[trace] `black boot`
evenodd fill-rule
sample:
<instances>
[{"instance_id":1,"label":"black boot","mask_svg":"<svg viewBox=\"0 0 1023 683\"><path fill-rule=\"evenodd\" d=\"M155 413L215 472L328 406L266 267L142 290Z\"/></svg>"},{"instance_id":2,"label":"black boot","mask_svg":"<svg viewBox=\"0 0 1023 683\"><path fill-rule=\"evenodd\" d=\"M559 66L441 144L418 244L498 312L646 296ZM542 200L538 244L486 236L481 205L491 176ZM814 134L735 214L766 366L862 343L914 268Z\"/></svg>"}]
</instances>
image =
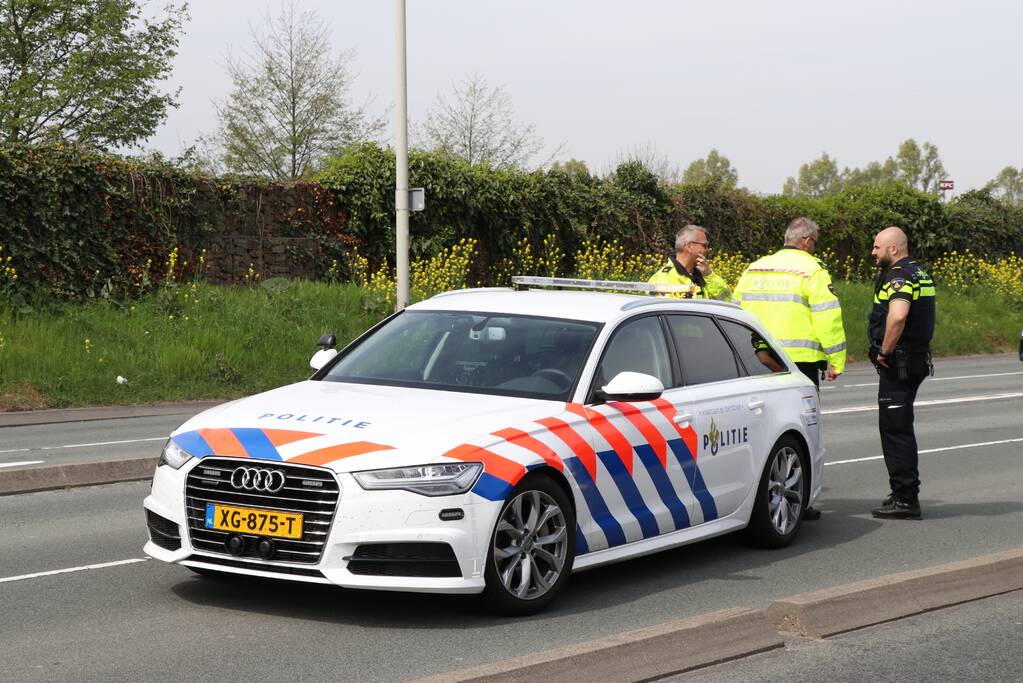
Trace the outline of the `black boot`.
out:
<instances>
[{"instance_id":1,"label":"black boot","mask_svg":"<svg viewBox=\"0 0 1023 683\"><path fill-rule=\"evenodd\" d=\"M806 521L818 521L821 517L821 512L818 508L812 507L807 507L804 511L803 519Z\"/></svg>"},{"instance_id":2,"label":"black boot","mask_svg":"<svg viewBox=\"0 0 1023 683\"><path fill-rule=\"evenodd\" d=\"M918 520L922 519L921 511L918 500L910 500L893 495L883 503L881 507L872 510L873 517L881 519L903 519Z\"/></svg>"}]
</instances>

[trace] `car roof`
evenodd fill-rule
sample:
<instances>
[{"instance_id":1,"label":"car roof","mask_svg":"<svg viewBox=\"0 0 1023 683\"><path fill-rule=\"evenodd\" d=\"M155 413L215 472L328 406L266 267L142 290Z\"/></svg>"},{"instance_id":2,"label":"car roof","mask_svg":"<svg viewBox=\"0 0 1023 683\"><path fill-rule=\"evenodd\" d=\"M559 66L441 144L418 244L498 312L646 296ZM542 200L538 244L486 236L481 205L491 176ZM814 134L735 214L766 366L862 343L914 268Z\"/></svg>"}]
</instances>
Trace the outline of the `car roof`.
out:
<instances>
[{"instance_id":1,"label":"car roof","mask_svg":"<svg viewBox=\"0 0 1023 683\"><path fill-rule=\"evenodd\" d=\"M636 310L668 310L693 312L724 311L743 319L747 319L738 306L726 302L592 291L570 291L533 289L520 291L509 288L477 288L443 293L408 307L409 311L449 310L541 316L598 322L611 322L629 315Z\"/></svg>"}]
</instances>

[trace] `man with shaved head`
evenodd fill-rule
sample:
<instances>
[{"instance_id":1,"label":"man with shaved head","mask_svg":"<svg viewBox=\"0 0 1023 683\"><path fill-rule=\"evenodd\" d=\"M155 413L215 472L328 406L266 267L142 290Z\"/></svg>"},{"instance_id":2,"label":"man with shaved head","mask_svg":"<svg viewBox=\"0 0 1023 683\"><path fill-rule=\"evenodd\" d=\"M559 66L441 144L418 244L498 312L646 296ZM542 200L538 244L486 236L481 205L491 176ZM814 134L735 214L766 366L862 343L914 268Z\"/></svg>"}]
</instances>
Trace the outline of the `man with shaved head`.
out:
<instances>
[{"instance_id":1,"label":"man with shaved head","mask_svg":"<svg viewBox=\"0 0 1023 683\"><path fill-rule=\"evenodd\" d=\"M898 227L891 226L878 233L873 242L872 254L881 271L876 282L873 304L869 319L870 358L879 372L879 428L883 454L889 474L891 495L872 511L873 517L885 519L922 519L919 498L918 446L915 438L913 406L917 391L924 378L932 374L930 347L935 325L935 291L932 279L909 255L907 235Z\"/></svg>"}]
</instances>

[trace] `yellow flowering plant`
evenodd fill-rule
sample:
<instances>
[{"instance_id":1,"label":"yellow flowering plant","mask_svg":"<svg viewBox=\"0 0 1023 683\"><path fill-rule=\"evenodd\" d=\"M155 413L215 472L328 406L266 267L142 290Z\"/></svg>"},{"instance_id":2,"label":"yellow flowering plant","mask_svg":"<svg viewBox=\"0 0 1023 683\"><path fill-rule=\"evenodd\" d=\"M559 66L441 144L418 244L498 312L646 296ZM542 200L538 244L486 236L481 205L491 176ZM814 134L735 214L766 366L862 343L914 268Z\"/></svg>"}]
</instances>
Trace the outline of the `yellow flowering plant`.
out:
<instances>
[{"instance_id":1,"label":"yellow flowering plant","mask_svg":"<svg viewBox=\"0 0 1023 683\"><path fill-rule=\"evenodd\" d=\"M16 268L13 264L13 256L9 253L5 255L4 246L0 243L0 302L9 299L13 293L18 279L18 272Z\"/></svg>"}]
</instances>

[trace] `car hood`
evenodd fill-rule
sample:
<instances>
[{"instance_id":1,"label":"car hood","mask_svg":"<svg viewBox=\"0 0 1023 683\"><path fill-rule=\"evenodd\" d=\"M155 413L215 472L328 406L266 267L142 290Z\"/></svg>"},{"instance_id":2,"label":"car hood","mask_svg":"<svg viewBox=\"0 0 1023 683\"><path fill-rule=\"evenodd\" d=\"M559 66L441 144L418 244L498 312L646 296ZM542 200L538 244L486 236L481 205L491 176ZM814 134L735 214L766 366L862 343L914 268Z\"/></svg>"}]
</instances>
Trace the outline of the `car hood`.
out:
<instances>
[{"instance_id":1,"label":"car hood","mask_svg":"<svg viewBox=\"0 0 1023 683\"><path fill-rule=\"evenodd\" d=\"M444 453L465 443L487 446L489 434L500 429L563 413L565 402L396 387L315 381L305 381L214 407L188 420L171 435L177 444L197 457L222 456L261 458L328 467L338 472L422 464L441 459Z\"/></svg>"}]
</instances>

